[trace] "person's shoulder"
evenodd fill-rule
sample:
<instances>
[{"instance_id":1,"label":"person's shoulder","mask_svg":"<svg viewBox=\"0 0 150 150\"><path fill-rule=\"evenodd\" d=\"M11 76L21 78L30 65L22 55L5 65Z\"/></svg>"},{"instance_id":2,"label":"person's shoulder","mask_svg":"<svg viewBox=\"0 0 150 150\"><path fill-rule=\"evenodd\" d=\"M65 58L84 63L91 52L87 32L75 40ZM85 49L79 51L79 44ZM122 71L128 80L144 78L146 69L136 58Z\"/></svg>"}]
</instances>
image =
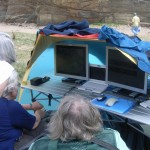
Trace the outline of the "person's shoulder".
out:
<instances>
[{"instance_id":1,"label":"person's shoulder","mask_svg":"<svg viewBox=\"0 0 150 150\"><path fill-rule=\"evenodd\" d=\"M34 142L35 143L32 143L29 149L30 150L37 150L40 149L38 150L43 149L48 149L49 141L50 143L50 138L47 136L43 136L45 137L42 137Z\"/></svg>"},{"instance_id":2,"label":"person's shoulder","mask_svg":"<svg viewBox=\"0 0 150 150\"><path fill-rule=\"evenodd\" d=\"M19 105L19 103L18 102L14 100L10 100L6 98L2 97L0 99L4 101L6 103L8 104L6 105Z\"/></svg>"},{"instance_id":3,"label":"person's shoulder","mask_svg":"<svg viewBox=\"0 0 150 150\"><path fill-rule=\"evenodd\" d=\"M115 140L112 142L115 142L115 147L116 145L118 149L123 150L129 150L129 149L126 144L121 137L119 132L118 131L113 129L108 128L104 130L104 132L109 133L108 137L111 136L113 136L113 140Z\"/></svg>"},{"instance_id":4,"label":"person's shoulder","mask_svg":"<svg viewBox=\"0 0 150 150\"><path fill-rule=\"evenodd\" d=\"M110 128L106 128L104 129L99 133L102 134L115 134L116 130Z\"/></svg>"},{"instance_id":5,"label":"person's shoulder","mask_svg":"<svg viewBox=\"0 0 150 150\"><path fill-rule=\"evenodd\" d=\"M110 128L107 128L103 130L101 134L108 134L110 136L114 136L114 138L117 138L115 137L120 135L120 133L118 131Z\"/></svg>"},{"instance_id":6,"label":"person's shoulder","mask_svg":"<svg viewBox=\"0 0 150 150\"><path fill-rule=\"evenodd\" d=\"M8 100L8 105L12 107L20 107L22 105L20 103L14 100Z\"/></svg>"},{"instance_id":7,"label":"person's shoulder","mask_svg":"<svg viewBox=\"0 0 150 150\"><path fill-rule=\"evenodd\" d=\"M19 113L23 111L24 111L24 109L20 103L14 100L8 100L7 106L9 109L10 113L12 113L17 112L15 113L19 112Z\"/></svg>"},{"instance_id":8,"label":"person's shoulder","mask_svg":"<svg viewBox=\"0 0 150 150\"><path fill-rule=\"evenodd\" d=\"M96 135L96 138L103 141L107 142L115 146L116 146L116 141L115 130L108 128L106 128L104 129Z\"/></svg>"},{"instance_id":9,"label":"person's shoulder","mask_svg":"<svg viewBox=\"0 0 150 150\"><path fill-rule=\"evenodd\" d=\"M139 19L139 17L137 16L134 17L137 19Z\"/></svg>"}]
</instances>

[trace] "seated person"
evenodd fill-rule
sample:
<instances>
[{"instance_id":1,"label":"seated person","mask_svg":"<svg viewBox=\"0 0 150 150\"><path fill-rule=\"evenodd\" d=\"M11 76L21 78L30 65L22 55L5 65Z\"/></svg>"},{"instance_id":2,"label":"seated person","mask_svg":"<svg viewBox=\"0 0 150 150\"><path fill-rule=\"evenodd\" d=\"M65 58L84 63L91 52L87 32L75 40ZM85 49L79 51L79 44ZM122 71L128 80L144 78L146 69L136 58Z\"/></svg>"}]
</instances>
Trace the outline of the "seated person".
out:
<instances>
[{"instance_id":1,"label":"seated person","mask_svg":"<svg viewBox=\"0 0 150 150\"><path fill-rule=\"evenodd\" d=\"M44 118L45 112L41 109L35 110L34 116L30 114L22 107L23 106L16 101L15 100L17 95L18 89L18 77L17 73L14 69L9 63L5 62L0 61L0 64L2 63L4 65L0 65L0 84L0 85L4 83L5 81L5 86L1 94L0 99L0 150L19 150L23 149L27 147L32 143L35 138L37 138L42 135L45 131L45 127L46 123L42 121L43 116Z\"/></svg>"},{"instance_id":2,"label":"seated person","mask_svg":"<svg viewBox=\"0 0 150 150\"><path fill-rule=\"evenodd\" d=\"M92 142L91 141L91 140L94 136L96 139L104 141L116 147L120 150L128 150L128 148L125 143L120 136L119 132L116 131L112 129L105 129L103 128L103 124L99 111L96 107L92 106L90 102L81 96L79 95L67 95L62 101L58 109L53 115L50 121L48 129L49 133L49 135L41 138L39 139L30 146L29 150L37 150L54 149L67 150L74 149L81 150L81 149L85 150L92 149L90 150L95 150L108 149L103 147Z\"/></svg>"},{"instance_id":3,"label":"seated person","mask_svg":"<svg viewBox=\"0 0 150 150\"><path fill-rule=\"evenodd\" d=\"M10 64L14 63L15 61L16 63L16 56L15 47L12 39L9 34L2 32L0 32L0 59L1 63L0 66L2 66L6 64L5 62L9 63ZM33 104L23 104L22 106L27 110L33 110L35 111L37 109L42 109L43 107L40 103L36 101L36 102L31 103ZM6 84L5 86L6 81L2 83L0 83L0 97L2 93L4 88L5 88ZM12 69L14 69L13 66ZM5 73L4 74L5 76Z\"/></svg>"}]
</instances>

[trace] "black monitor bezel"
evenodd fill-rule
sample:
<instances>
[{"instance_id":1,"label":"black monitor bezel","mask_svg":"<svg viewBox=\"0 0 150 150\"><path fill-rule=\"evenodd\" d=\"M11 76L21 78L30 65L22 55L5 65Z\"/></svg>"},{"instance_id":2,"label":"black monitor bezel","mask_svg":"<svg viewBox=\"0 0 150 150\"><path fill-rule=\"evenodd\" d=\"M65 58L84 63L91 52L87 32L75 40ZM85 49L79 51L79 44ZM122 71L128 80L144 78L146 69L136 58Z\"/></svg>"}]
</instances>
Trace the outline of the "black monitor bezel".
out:
<instances>
[{"instance_id":1,"label":"black monitor bezel","mask_svg":"<svg viewBox=\"0 0 150 150\"><path fill-rule=\"evenodd\" d=\"M55 75L69 78L83 80L89 80L89 62L88 49L88 45L84 44L69 44L61 43L57 43L55 44L54 53L54 71ZM86 68L86 72L84 77L82 76L81 76L66 74L58 72L56 67L57 65L57 59L56 61L57 57L56 59L57 55L56 57L57 50L57 46L66 46L70 47L72 46L79 47L83 47L85 48L85 52L86 56L85 55L86 59L86 63L85 61L86 65L85 63Z\"/></svg>"},{"instance_id":2,"label":"black monitor bezel","mask_svg":"<svg viewBox=\"0 0 150 150\"><path fill-rule=\"evenodd\" d=\"M133 86L129 86L124 84L116 83L118 82L109 81L108 78L108 67L109 69L108 65L109 67L108 61L109 57L108 59L108 51L111 50L115 50L113 51L118 50L120 50L118 48L114 47L107 46L106 49L106 81L108 84L109 85L110 85L121 88L136 92L140 93L147 94L147 80L148 76L147 73L145 73L144 78L144 84L143 82L144 86L143 85L144 88L143 89L134 87ZM121 52L127 56L135 63L135 60L128 54L123 52Z\"/></svg>"}]
</instances>

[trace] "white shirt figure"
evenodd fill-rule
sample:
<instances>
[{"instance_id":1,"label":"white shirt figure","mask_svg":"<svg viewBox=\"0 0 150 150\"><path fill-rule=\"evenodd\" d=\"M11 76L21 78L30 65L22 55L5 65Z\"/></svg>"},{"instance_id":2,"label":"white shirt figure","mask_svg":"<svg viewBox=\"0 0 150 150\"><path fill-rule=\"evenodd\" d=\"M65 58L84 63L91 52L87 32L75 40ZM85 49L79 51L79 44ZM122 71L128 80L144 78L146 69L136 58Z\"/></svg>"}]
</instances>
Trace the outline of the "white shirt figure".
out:
<instances>
[{"instance_id":1,"label":"white shirt figure","mask_svg":"<svg viewBox=\"0 0 150 150\"><path fill-rule=\"evenodd\" d=\"M134 17L132 19L132 31L134 35L134 36L138 36L137 35L140 31L140 20L136 13L134 13Z\"/></svg>"}]
</instances>

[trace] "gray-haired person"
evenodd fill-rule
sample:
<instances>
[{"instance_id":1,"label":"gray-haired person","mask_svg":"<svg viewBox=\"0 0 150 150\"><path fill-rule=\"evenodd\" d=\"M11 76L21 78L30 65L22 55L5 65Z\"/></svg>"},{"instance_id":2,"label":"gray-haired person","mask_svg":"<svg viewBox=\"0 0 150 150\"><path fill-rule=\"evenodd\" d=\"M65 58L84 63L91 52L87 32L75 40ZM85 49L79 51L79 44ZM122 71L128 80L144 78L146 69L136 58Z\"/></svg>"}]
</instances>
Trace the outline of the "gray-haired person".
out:
<instances>
[{"instance_id":1,"label":"gray-haired person","mask_svg":"<svg viewBox=\"0 0 150 150\"><path fill-rule=\"evenodd\" d=\"M0 83L5 82L6 82L6 84L0 98L0 150L23 150L23 149L28 147L33 141L34 140L40 136L43 135L46 123L45 122L41 122L42 117L44 117L45 113L45 112L40 109L36 110L34 114L35 115L32 115L25 110L22 106L22 105L15 101L18 91L18 75L17 73L11 65L5 61L0 61Z\"/></svg>"},{"instance_id":2,"label":"gray-haired person","mask_svg":"<svg viewBox=\"0 0 150 150\"><path fill-rule=\"evenodd\" d=\"M11 64L16 61L16 55L15 51L14 44L9 34L2 32L0 32L0 60L6 61L7 62Z\"/></svg>"},{"instance_id":3,"label":"gray-haired person","mask_svg":"<svg viewBox=\"0 0 150 150\"><path fill-rule=\"evenodd\" d=\"M6 33L2 32L0 32L0 61L5 61L9 63L10 64L14 63L15 61L16 63L16 54L14 44L12 39L10 35ZM44 107L38 102L36 101L31 104L24 104L23 107L27 110L32 110L41 109ZM2 83L0 83L0 97L2 93L4 88L5 88L6 84L6 81Z\"/></svg>"},{"instance_id":4,"label":"gray-haired person","mask_svg":"<svg viewBox=\"0 0 150 150\"><path fill-rule=\"evenodd\" d=\"M116 147L120 150L128 150L128 148L125 143L120 136L119 132L116 131L111 129L104 129L103 127L103 123L98 109L91 104L88 100L79 95L67 95L62 101L58 109L54 114L51 119L48 127L49 135L42 138L33 143L30 147L29 150L45 150L49 149L56 150L68 150L72 149L81 150L100 150L105 149L105 148L91 142L90 140L94 137L99 140L101 140L110 144Z\"/></svg>"}]
</instances>

